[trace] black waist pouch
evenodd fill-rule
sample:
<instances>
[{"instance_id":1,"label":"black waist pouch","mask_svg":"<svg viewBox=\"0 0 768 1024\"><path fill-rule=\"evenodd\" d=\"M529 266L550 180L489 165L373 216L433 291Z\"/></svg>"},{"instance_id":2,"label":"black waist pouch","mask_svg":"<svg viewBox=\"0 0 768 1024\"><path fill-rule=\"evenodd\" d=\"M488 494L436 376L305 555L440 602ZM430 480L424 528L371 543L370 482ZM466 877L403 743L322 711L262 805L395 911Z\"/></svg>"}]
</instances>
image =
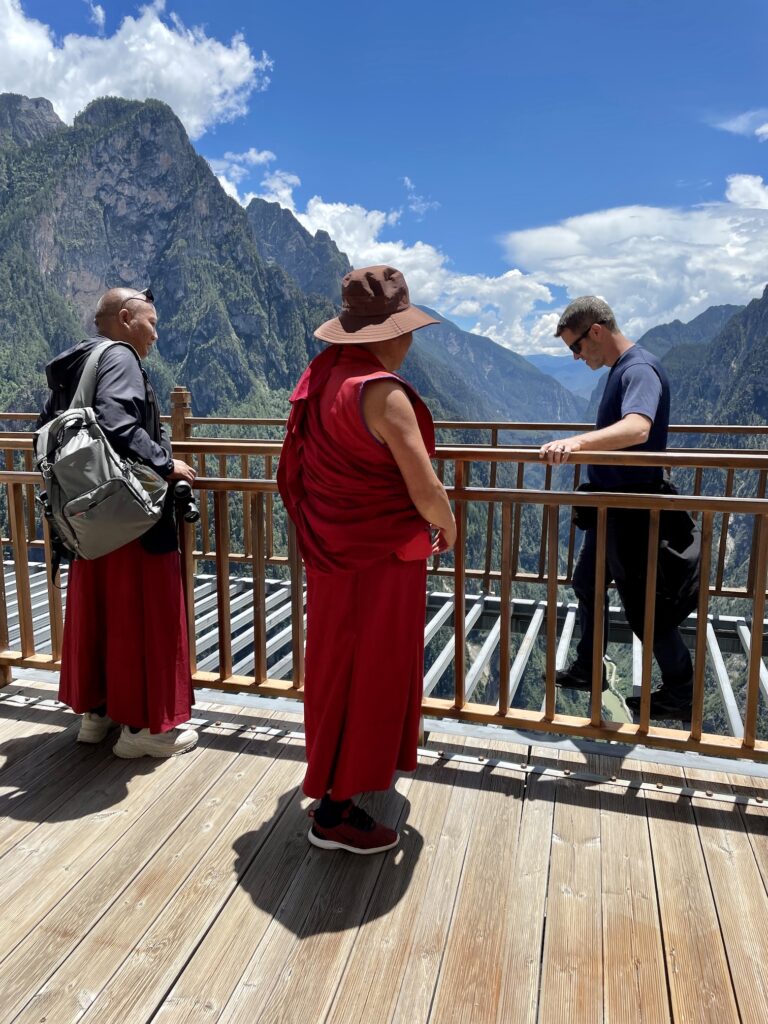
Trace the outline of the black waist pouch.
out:
<instances>
[{"instance_id":1,"label":"black waist pouch","mask_svg":"<svg viewBox=\"0 0 768 1024\"><path fill-rule=\"evenodd\" d=\"M596 528L597 524L597 506L572 506L572 523L577 529L584 530ZM581 483L576 489L577 492L592 491L596 489L588 483Z\"/></svg>"}]
</instances>

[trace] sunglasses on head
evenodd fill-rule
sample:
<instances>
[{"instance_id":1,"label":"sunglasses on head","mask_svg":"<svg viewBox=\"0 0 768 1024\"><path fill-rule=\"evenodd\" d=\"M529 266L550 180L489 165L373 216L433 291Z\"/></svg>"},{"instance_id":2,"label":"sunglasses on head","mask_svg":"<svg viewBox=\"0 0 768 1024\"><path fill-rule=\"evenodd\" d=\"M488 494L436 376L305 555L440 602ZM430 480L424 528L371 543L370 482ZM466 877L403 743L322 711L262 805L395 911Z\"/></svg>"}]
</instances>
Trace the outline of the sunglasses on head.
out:
<instances>
[{"instance_id":1,"label":"sunglasses on head","mask_svg":"<svg viewBox=\"0 0 768 1024\"><path fill-rule=\"evenodd\" d=\"M120 308L125 308L127 302L136 300L143 301L153 304L154 302L154 296L151 289L149 287L125 299Z\"/></svg>"},{"instance_id":2,"label":"sunglasses on head","mask_svg":"<svg viewBox=\"0 0 768 1024\"><path fill-rule=\"evenodd\" d=\"M582 344L594 325L602 325L607 322L603 320L598 320L592 324L580 335L571 343L566 343L574 356L580 356L582 349Z\"/></svg>"}]
</instances>

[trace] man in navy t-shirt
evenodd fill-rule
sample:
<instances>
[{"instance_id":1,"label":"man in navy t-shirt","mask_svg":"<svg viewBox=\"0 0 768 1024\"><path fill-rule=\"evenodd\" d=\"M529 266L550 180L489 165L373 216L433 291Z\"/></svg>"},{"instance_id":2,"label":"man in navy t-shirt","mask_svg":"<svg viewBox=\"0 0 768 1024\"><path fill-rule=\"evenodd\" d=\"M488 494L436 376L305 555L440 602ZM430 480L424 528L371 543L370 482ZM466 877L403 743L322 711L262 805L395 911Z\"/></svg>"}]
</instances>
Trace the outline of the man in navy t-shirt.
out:
<instances>
[{"instance_id":1,"label":"man in navy t-shirt","mask_svg":"<svg viewBox=\"0 0 768 1024\"><path fill-rule=\"evenodd\" d=\"M566 462L571 452L629 450L665 451L670 411L670 388L665 370L654 356L625 337L618 328L611 307L595 296L582 296L570 304L560 318L555 336L561 338L576 359L584 360L591 370L610 367L594 431L545 444L539 456L554 466ZM606 541L606 588L614 580L635 633L642 630L644 604L648 517L645 513L617 511L609 512ZM653 648L662 676L662 686L651 697L651 714L656 717L689 717L691 710L693 664L677 627L660 623L657 616ZM569 668L557 672L556 684L582 690L591 690L595 591L596 527L588 526L572 582L578 599L581 632L575 660ZM601 491L659 492L664 478L661 466L588 465L587 470L589 489ZM626 703L634 710L639 709L639 698L629 697ZM603 642L607 644L607 606Z\"/></svg>"}]
</instances>

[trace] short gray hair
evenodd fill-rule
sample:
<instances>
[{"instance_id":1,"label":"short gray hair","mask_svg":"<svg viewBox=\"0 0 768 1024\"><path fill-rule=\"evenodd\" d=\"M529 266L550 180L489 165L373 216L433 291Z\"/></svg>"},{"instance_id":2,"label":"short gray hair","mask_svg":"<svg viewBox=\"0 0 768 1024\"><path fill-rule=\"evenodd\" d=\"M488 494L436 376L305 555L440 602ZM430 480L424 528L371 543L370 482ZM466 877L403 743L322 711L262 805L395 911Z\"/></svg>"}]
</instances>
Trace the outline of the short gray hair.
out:
<instances>
[{"instance_id":1,"label":"short gray hair","mask_svg":"<svg viewBox=\"0 0 768 1024\"><path fill-rule=\"evenodd\" d=\"M579 297L569 304L558 321L555 337L560 337L565 329L575 334L579 335L589 329L593 323L602 323L611 331L617 331L617 323L613 312L608 304L603 300L595 296L588 295Z\"/></svg>"}]
</instances>

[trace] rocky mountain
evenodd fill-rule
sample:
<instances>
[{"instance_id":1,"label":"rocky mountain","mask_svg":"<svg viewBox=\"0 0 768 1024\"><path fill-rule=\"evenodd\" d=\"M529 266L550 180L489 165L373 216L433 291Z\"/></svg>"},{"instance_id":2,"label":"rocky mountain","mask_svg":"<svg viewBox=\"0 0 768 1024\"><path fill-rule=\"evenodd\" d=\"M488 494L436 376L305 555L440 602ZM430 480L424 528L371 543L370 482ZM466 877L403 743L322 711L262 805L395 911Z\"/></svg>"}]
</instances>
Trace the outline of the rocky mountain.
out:
<instances>
[{"instance_id":1,"label":"rocky mountain","mask_svg":"<svg viewBox=\"0 0 768 1024\"><path fill-rule=\"evenodd\" d=\"M326 231L318 230L313 237L289 210L283 208L276 202L272 203L259 198L253 198L246 209L248 220L260 255L265 263L275 263L292 276L304 292L321 294L336 304L339 300L341 279L352 269L346 255L340 252Z\"/></svg>"},{"instance_id":2,"label":"rocky mountain","mask_svg":"<svg viewBox=\"0 0 768 1024\"><path fill-rule=\"evenodd\" d=\"M651 328L637 342L659 357L663 357L672 349L681 345L695 345L708 344L719 332L733 315L741 311L744 307L733 305L722 305L711 307L687 323L677 320Z\"/></svg>"},{"instance_id":3,"label":"rocky mountain","mask_svg":"<svg viewBox=\"0 0 768 1024\"><path fill-rule=\"evenodd\" d=\"M341 278L350 264L324 231L311 236L288 210L257 199L245 210L225 193L205 160L196 153L178 119L164 103L106 98L92 102L69 127L61 123L47 101L0 96L0 409L35 409L44 398L43 366L51 356L91 332L94 304L107 286L153 287L159 316L160 340L150 360L161 401L175 383L190 387L196 414L285 415L289 389L319 346L311 336L318 323L335 314ZM437 417L458 419L561 419L577 415L578 399L511 352L446 322L420 333L403 371L424 392Z\"/></svg>"},{"instance_id":4,"label":"rocky mountain","mask_svg":"<svg viewBox=\"0 0 768 1024\"><path fill-rule=\"evenodd\" d=\"M224 193L208 165L193 149L180 122L169 108L161 103L103 99L90 104L68 129L52 122L35 137L22 127L31 123L30 111L22 105L15 136L29 139L23 146L13 143L2 148L4 173L0 195L0 363L5 371L0 389L0 404L5 407L36 406L41 393L41 367L51 355L89 331L92 311L99 294L108 286L154 287L162 334L153 366L161 393L179 381L191 387L200 414L237 407L264 408L266 381L277 390L289 388L315 348L311 333L318 320L333 313L328 300L305 296L298 284L281 267L261 260L245 211Z\"/></svg>"},{"instance_id":5,"label":"rocky mountain","mask_svg":"<svg viewBox=\"0 0 768 1024\"><path fill-rule=\"evenodd\" d=\"M667 355L663 361L676 381L676 406L680 422L700 422L762 424L768 422L768 286L760 298L754 300L731 317L706 348L682 346Z\"/></svg>"},{"instance_id":6,"label":"rocky mountain","mask_svg":"<svg viewBox=\"0 0 768 1024\"><path fill-rule=\"evenodd\" d=\"M469 412L461 418L516 421L572 421L581 417L585 403L553 379L531 365L527 359L483 337L464 331L450 321L444 320L441 324L421 329L416 335L415 352L430 359L432 378L413 380L422 393L437 395L450 388ZM409 377L409 355L402 372ZM441 316L432 310L426 310L433 315Z\"/></svg>"},{"instance_id":7,"label":"rocky mountain","mask_svg":"<svg viewBox=\"0 0 768 1024\"><path fill-rule=\"evenodd\" d=\"M13 146L28 146L46 137L54 132L65 129L65 125L57 116L49 100L42 98L31 99L17 94L0 94L0 147L4 149Z\"/></svg>"}]
</instances>

